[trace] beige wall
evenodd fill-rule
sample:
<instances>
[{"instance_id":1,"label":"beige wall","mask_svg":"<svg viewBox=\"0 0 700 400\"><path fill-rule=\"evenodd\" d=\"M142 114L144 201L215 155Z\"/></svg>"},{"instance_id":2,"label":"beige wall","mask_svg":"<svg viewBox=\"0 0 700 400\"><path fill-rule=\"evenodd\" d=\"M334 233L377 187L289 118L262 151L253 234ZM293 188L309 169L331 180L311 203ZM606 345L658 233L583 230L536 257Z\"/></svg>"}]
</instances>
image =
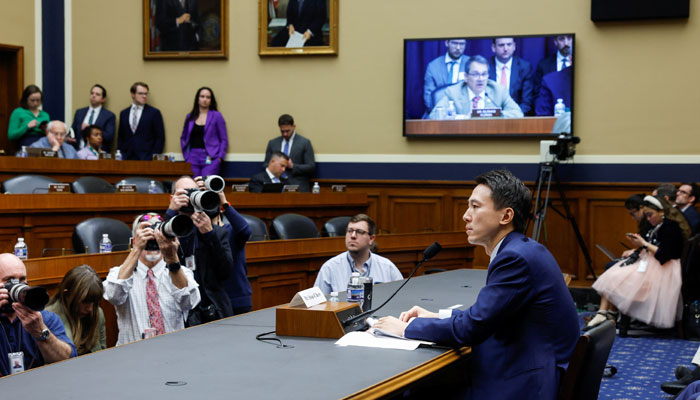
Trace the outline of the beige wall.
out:
<instances>
[{"instance_id":1,"label":"beige wall","mask_svg":"<svg viewBox=\"0 0 700 400\"><path fill-rule=\"evenodd\" d=\"M25 86L35 82L35 48L34 44L35 38L34 25L34 0L28 0L17 1L13 0L0 0L0 43L9 45L20 46L24 47L24 82ZM0 82L1 85L6 83Z\"/></svg>"},{"instance_id":2,"label":"beige wall","mask_svg":"<svg viewBox=\"0 0 700 400\"><path fill-rule=\"evenodd\" d=\"M500 154L539 154L538 140L499 139L409 140L401 137L403 38L576 32L576 132L583 140L577 152L581 155L630 154L699 154L700 144L694 129L700 75L695 70L700 61L696 45L700 32L696 7L688 21L594 24L590 20L590 2L549 0L472 2L449 0L430 2L423 0L340 0L340 45L338 57L259 57L257 53L258 2L229 0L229 59L225 61L143 61L142 52L141 0L73 0L73 108L85 105L90 85L99 81L109 89L109 108L116 112L130 104L128 89L132 81L145 80L151 87L150 103L162 110L167 125L166 151L179 151L178 140L184 117L191 107L196 89L202 85L212 86L229 127L230 153L262 153L269 138L277 134L276 117L285 111L295 116L299 131L312 139L317 154L430 154L469 155Z\"/></svg>"}]
</instances>

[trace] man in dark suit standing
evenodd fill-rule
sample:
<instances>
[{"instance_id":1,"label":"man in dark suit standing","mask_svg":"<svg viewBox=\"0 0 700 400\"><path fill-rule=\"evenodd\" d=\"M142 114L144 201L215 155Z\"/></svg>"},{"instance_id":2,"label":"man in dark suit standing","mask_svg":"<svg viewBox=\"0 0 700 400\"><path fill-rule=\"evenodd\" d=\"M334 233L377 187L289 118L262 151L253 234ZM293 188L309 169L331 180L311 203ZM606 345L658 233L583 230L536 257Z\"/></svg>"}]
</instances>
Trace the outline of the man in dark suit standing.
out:
<instances>
[{"instance_id":1,"label":"man in dark suit standing","mask_svg":"<svg viewBox=\"0 0 700 400\"><path fill-rule=\"evenodd\" d=\"M192 51L199 50L199 33L201 29L198 6L198 0L158 0L156 3L156 9L155 22L160 34L160 51Z\"/></svg>"},{"instance_id":2,"label":"man in dark suit standing","mask_svg":"<svg viewBox=\"0 0 700 400\"><path fill-rule=\"evenodd\" d=\"M468 201L468 208L463 217L469 242L484 247L491 258L485 285L479 293L476 302L464 311L447 309L435 314L417 306L401 314L399 319L392 317L383 318L373 326L408 338L433 341L454 346L472 346L471 371L471 385L467 388L470 399L522 399L553 400L557 398L560 378L566 368L579 336L579 323L575 307L556 261L545 247L523 235L531 206L531 194L521 181L506 170L488 172L476 178L477 185Z\"/></svg>"},{"instance_id":3,"label":"man in dark suit standing","mask_svg":"<svg viewBox=\"0 0 700 400\"><path fill-rule=\"evenodd\" d=\"M78 109L73 116L72 128L75 134L76 143L74 145L76 149L80 148L80 143L82 139L81 133L83 129L90 125L96 125L100 127L102 131L103 141L102 147L107 152L111 152L114 137L116 120L114 113L103 107L106 100L107 94L106 90L101 84L95 84L91 89L89 98L90 106Z\"/></svg>"},{"instance_id":4,"label":"man in dark suit standing","mask_svg":"<svg viewBox=\"0 0 700 400\"><path fill-rule=\"evenodd\" d=\"M542 80L544 76L552 72L560 71L565 68L571 66L573 62L572 58L573 54L573 35L560 35L555 37L554 38L554 43L558 49L556 53L550 55L544 58L538 63L535 76L534 88L534 92L536 96L539 94Z\"/></svg>"},{"instance_id":5,"label":"man in dark suit standing","mask_svg":"<svg viewBox=\"0 0 700 400\"><path fill-rule=\"evenodd\" d=\"M161 154L164 146L165 134L162 115L158 109L146 104L149 90L148 85L142 82L135 82L130 89L133 102L131 106L121 111L118 135L118 148L121 152L124 160L152 160L154 154Z\"/></svg>"},{"instance_id":6,"label":"man in dark suit standing","mask_svg":"<svg viewBox=\"0 0 700 400\"><path fill-rule=\"evenodd\" d=\"M288 114L283 114L278 120L281 136L270 140L267 145L264 167L267 167L274 151L280 151L289 156L289 161L286 169L286 173L282 176L289 179L289 184L298 185L301 192L310 192L309 178L315 173L315 160L314 151L312 146L310 140L295 132L296 127L292 116Z\"/></svg>"},{"instance_id":7,"label":"man in dark suit standing","mask_svg":"<svg viewBox=\"0 0 700 400\"><path fill-rule=\"evenodd\" d=\"M525 60L515 56L516 44L513 38L508 37L506 38L497 38L493 39L492 50L495 55L489 59L489 79L497 82L509 90L511 98L518 104L525 115L531 115L533 110L534 102L534 83L533 72L530 63Z\"/></svg>"},{"instance_id":8,"label":"man in dark suit standing","mask_svg":"<svg viewBox=\"0 0 700 400\"><path fill-rule=\"evenodd\" d=\"M424 104L426 108L426 112L429 113L440 99L433 97L434 92L438 89L463 81L465 77L465 66L470 57L464 54L467 41L463 39L450 39L444 41L446 52L444 56L440 56L434 59L427 65L424 77Z\"/></svg>"},{"instance_id":9,"label":"man in dark suit standing","mask_svg":"<svg viewBox=\"0 0 700 400\"><path fill-rule=\"evenodd\" d=\"M249 192L256 193L262 192L263 187L265 184L278 183L288 184L288 179L282 176L285 172L290 158L285 153L278 151L274 151L265 170L252 176L249 185Z\"/></svg>"},{"instance_id":10,"label":"man in dark suit standing","mask_svg":"<svg viewBox=\"0 0 700 400\"><path fill-rule=\"evenodd\" d=\"M683 214L688 221L689 224L694 233L698 233L697 230L700 223L700 215L694 206L700 196L700 188L695 182L682 182L676 193L675 205Z\"/></svg>"}]
</instances>

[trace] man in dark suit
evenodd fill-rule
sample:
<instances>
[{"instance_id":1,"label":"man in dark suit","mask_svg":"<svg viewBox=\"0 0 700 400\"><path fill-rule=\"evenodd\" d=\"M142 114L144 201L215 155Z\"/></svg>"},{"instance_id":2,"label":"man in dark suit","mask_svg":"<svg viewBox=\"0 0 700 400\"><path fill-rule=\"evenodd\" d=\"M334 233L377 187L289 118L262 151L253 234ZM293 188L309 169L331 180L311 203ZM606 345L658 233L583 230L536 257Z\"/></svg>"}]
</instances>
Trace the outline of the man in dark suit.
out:
<instances>
[{"instance_id":1,"label":"man in dark suit","mask_svg":"<svg viewBox=\"0 0 700 400\"><path fill-rule=\"evenodd\" d=\"M130 90L133 104L120 112L120 120L118 134L118 148L121 152L124 160L152 160L154 154L162 154L165 138L165 134L162 115L158 109L146 104L149 90L148 85L142 82L137 82L132 85Z\"/></svg>"},{"instance_id":2,"label":"man in dark suit","mask_svg":"<svg viewBox=\"0 0 700 400\"><path fill-rule=\"evenodd\" d=\"M572 67L567 67L560 71L552 72L544 76L537 99L535 103L535 114L539 116L554 116L554 108L558 99L562 99L566 110L570 111L572 98Z\"/></svg>"},{"instance_id":3,"label":"man in dark suit","mask_svg":"<svg viewBox=\"0 0 700 400\"><path fill-rule=\"evenodd\" d=\"M538 63L535 76L534 87L534 92L536 96L540 93L540 88L543 77L551 72L560 71L565 68L571 66L573 62L572 58L573 54L573 35L560 35L553 38L555 44L558 50L554 53L544 58Z\"/></svg>"},{"instance_id":4,"label":"man in dark suit","mask_svg":"<svg viewBox=\"0 0 700 400\"><path fill-rule=\"evenodd\" d=\"M160 51L194 51L199 49L199 36L201 29L198 6L198 0L157 0L155 9L156 13L155 18L156 27L160 33Z\"/></svg>"},{"instance_id":5,"label":"man in dark suit","mask_svg":"<svg viewBox=\"0 0 700 400\"><path fill-rule=\"evenodd\" d=\"M565 370L579 337L579 323L575 307L556 261L545 247L523 235L531 205L531 192L509 171L490 171L476 178L477 185L468 201L468 208L463 218L470 243L483 246L491 257L485 286L481 290L475 303L465 311L448 309L433 313L416 306L401 314L400 318L384 317L374 326L408 338L433 341L453 346L472 346L471 371L471 384L468 388L470 399L522 399L553 400L557 398L560 377Z\"/></svg>"},{"instance_id":6,"label":"man in dark suit","mask_svg":"<svg viewBox=\"0 0 700 400\"><path fill-rule=\"evenodd\" d=\"M80 148L80 143L82 139L81 133L83 129L90 125L96 125L100 127L102 131L103 143L102 147L106 152L111 152L114 137L116 120L114 113L103 107L107 96L106 90L101 84L95 84L91 89L89 98L90 106L78 109L73 116L72 128L75 134L76 143L74 145L76 149Z\"/></svg>"},{"instance_id":7,"label":"man in dark suit","mask_svg":"<svg viewBox=\"0 0 700 400\"><path fill-rule=\"evenodd\" d=\"M282 176L289 179L289 184L298 185L301 192L310 192L309 178L315 173L315 160L314 151L312 146L310 140L296 133L294 120L292 116L284 113L278 120L281 136L270 140L267 147L265 156L264 167L267 167L274 151L280 151L288 155L289 159L286 171Z\"/></svg>"},{"instance_id":8,"label":"man in dark suit","mask_svg":"<svg viewBox=\"0 0 700 400\"><path fill-rule=\"evenodd\" d=\"M525 115L532 115L534 104L534 81L533 72L530 63L525 60L515 56L516 44L513 38L508 37L506 38L497 38L493 39L492 50L495 55L489 59L489 78L507 88L512 99L518 104Z\"/></svg>"},{"instance_id":9,"label":"man in dark suit","mask_svg":"<svg viewBox=\"0 0 700 400\"><path fill-rule=\"evenodd\" d=\"M288 179L283 177L289 162L289 157L281 151L274 151L265 170L252 176L249 185L249 191L253 193L258 193L262 192L263 187L265 184L278 183L288 184Z\"/></svg>"},{"instance_id":10,"label":"man in dark suit","mask_svg":"<svg viewBox=\"0 0 700 400\"><path fill-rule=\"evenodd\" d=\"M683 214L688 221L689 225L695 231L692 233L697 233L697 228L700 223L700 215L695 207L695 204L700 196L700 187L693 182L683 182L679 187L676 193L675 205Z\"/></svg>"},{"instance_id":11,"label":"man in dark suit","mask_svg":"<svg viewBox=\"0 0 700 400\"><path fill-rule=\"evenodd\" d=\"M447 50L444 56L437 57L428 64L424 77L424 104L426 108L426 112L429 113L440 99L433 97L436 90L462 81L465 77L465 69L469 56L464 55L466 44L466 40L462 39L445 40L444 44Z\"/></svg>"}]
</instances>

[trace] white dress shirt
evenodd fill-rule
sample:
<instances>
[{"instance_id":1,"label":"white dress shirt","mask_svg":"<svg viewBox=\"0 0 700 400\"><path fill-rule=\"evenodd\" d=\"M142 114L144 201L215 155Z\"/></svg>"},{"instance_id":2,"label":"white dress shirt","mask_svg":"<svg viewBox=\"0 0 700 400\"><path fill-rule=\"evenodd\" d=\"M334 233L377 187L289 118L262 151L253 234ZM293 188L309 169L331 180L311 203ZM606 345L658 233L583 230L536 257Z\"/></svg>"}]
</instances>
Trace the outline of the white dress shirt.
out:
<instances>
[{"instance_id":1,"label":"white dress shirt","mask_svg":"<svg viewBox=\"0 0 700 400\"><path fill-rule=\"evenodd\" d=\"M445 53L445 68L449 70L448 67L450 62L454 62L450 79L449 83L453 84L459 82L464 79L464 72L460 73L460 67L463 56L456 60L450 57L449 53Z\"/></svg>"},{"instance_id":2,"label":"white dress shirt","mask_svg":"<svg viewBox=\"0 0 700 400\"><path fill-rule=\"evenodd\" d=\"M563 56L558 50L557 53L557 63L556 68L557 66L557 71L561 71L563 69L562 66L562 61L566 59L566 63L565 67L569 67L571 64L569 60L569 56Z\"/></svg>"},{"instance_id":3,"label":"white dress shirt","mask_svg":"<svg viewBox=\"0 0 700 400\"><path fill-rule=\"evenodd\" d=\"M102 108L102 106L101 105L95 108L88 106L88 109L85 117L82 122L83 124L90 125L90 115L93 110L94 110L93 125L97 120L99 115Z\"/></svg>"}]
</instances>

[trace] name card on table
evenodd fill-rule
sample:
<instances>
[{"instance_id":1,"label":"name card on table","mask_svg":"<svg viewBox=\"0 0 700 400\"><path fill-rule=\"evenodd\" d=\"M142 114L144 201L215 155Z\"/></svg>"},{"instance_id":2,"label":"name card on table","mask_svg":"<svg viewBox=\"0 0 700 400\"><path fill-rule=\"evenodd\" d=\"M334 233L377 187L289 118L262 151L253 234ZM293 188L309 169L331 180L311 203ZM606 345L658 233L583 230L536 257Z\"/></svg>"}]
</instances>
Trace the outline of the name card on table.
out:
<instances>
[{"instance_id":1,"label":"name card on table","mask_svg":"<svg viewBox=\"0 0 700 400\"><path fill-rule=\"evenodd\" d=\"M167 154L153 154L153 160L156 161L169 161L169 158Z\"/></svg>"},{"instance_id":2,"label":"name card on table","mask_svg":"<svg viewBox=\"0 0 700 400\"><path fill-rule=\"evenodd\" d=\"M121 184L117 186L116 190L117 192L136 193L137 189L136 185L132 184Z\"/></svg>"},{"instance_id":3,"label":"name card on table","mask_svg":"<svg viewBox=\"0 0 700 400\"><path fill-rule=\"evenodd\" d=\"M307 308L326 302L326 298L322 291L317 287L313 287L296 293L290 303L290 306L299 306L303 304Z\"/></svg>"},{"instance_id":4,"label":"name card on table","mask_svg":"<svg viewBox=\"0 0 700 400\"><path fill-rule=\"evenodd\" d=\"M235 192L248 192L249 190L249 188L247 184L243 184L239 185L232 185L232 191Z\"/></svg>"},{"instance_id":5,"label":"name card on table","mask_svg":"<svg viewBox=\"0 0 700 400\"><path fill-rule=\"evenodd\" d=\"M48 188L48 192L51 193L71 193L70 186L70 184L66 183L50 183Z\"/></svg>"},{"instance_id":6,"label":"name card on table","mask_svg":"<svg viewBox=\"0 0 700 400\"><path fill-rule=\"evenodd\" d=\"M332 192L345 192L346 190L347 185L332 185Z\"/></svg>"},{"instance_id":7,"label":"name card on table","mask_svg":"<svg viewBox=\"0 0 700 400\"><path fill-rule=\"evenodd\" d=\"M103 152L105 153L99 153L99 159L113 159L113 157L111 153Z\"/></svg>"},{"instance_id":8,"label":"name card on table","mask_svg":"<svg viewBox=\"0 0 700 400\"><path fill-rule=\"evenodd\" d=\"M299 186L297 185L284 185L282 191L283 192L299 192Z\"/></svg>"},{"instance_id":9,"label":"name card on table","mask_svg":"<svg viewBox=\"0 0 700 400\"><path fill-rule=\"evenodd\" d=\"M472 118L491 117L498 117L502 116L501 109L499 108L484 108L482 109L473 109L471 115Z\"/></svg>"}]
</instances>

